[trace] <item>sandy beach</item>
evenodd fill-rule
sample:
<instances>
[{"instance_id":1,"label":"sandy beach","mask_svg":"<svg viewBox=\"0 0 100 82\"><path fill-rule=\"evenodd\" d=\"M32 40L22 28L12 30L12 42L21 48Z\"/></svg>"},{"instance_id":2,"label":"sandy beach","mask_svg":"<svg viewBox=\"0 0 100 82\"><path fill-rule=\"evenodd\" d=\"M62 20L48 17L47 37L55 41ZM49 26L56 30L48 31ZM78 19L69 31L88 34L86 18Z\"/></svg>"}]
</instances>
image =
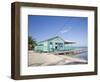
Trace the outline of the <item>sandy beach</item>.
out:
<instances>
[{"instance_id":1,"label":"sandy beach","mask_svg":"<svg viewBox=\"0 0 100 82\"><path fill-rule=\"evenodd\" d=\"M41 53L33 51L29 51L28 54L28 66L45 66L58 65L65 65L69 64L67 65L72 64L77 64L75 63L80 64L86 64L87 62L88 61L77 58L72 57L65 55L56 55L49 53Z\"/></svg>"}]
</instances>

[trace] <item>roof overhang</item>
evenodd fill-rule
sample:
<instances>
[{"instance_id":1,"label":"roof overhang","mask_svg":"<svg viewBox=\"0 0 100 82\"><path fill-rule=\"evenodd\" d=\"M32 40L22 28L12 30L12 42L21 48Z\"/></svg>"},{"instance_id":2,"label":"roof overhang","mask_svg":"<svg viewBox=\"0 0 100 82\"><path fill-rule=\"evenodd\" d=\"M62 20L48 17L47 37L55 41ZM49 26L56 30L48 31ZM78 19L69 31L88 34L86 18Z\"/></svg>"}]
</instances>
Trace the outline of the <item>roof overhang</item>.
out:
<instances>
[{"instance_id":1,"label":"roof overhang","mask_svg":"<svg viewBox=\"0 0 100 82\"><path fill-rule=\"evenodd\" d=\"M75 44L77 42L64 42L64 44Z\"/></svg>"}]
</instances>

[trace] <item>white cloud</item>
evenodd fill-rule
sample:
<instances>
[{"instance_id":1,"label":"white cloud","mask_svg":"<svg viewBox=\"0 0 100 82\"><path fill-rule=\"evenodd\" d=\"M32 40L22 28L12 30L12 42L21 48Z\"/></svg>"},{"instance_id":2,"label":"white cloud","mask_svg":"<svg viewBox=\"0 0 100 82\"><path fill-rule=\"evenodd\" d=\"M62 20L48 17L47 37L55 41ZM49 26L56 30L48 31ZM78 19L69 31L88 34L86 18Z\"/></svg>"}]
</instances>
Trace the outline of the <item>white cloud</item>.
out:
<instances>
[{"instance_id":1,"label":"white cloud","mask_svg":"<svg viewBox=\"0 0 100 82\"><path fill-rule=\"evenodd\" d=\"M61 30L60 33L63 34L69 32L72 28L73 27L68 27L68 28Z\"/></svg>"}]
</instances>

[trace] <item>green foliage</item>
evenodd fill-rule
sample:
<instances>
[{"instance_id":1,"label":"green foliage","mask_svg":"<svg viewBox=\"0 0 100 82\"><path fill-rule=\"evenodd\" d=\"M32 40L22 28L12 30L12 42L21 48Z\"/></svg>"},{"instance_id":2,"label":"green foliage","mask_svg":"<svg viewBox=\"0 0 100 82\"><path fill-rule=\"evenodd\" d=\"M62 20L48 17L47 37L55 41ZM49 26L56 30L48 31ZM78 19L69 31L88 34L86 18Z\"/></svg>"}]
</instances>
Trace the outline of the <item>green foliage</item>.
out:
<instances>
[{"instance_id":1,"label":"green foliage","mask_svg":"<svg viewBox=\"0 0 100 82\"><path fill-rule=\"evenodd\" d=\"M28 36L28 50L34 50L34 49L37 44L36 45L36 40L34 39L30 36Z\"/></svg>"}]
</instances>

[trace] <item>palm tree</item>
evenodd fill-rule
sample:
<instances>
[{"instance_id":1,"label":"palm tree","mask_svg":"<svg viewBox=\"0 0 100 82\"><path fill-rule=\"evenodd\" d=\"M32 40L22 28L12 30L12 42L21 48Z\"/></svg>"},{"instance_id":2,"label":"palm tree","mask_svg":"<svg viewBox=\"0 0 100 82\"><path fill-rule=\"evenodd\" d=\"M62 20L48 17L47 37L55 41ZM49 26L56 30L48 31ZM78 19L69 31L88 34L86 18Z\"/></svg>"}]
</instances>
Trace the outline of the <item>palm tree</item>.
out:
<instances>
[{"instance_id":1,"label":"palm tree","mask_svg":"<svg viewBox=\"0 0 100 82\"><path fill-rule=\"evenodd\" d=\"M28 36L28 50L34 50L34 49L37 44L36 45L36 40L34 39L30 36Z\"/></svg>"}]
</instances>

